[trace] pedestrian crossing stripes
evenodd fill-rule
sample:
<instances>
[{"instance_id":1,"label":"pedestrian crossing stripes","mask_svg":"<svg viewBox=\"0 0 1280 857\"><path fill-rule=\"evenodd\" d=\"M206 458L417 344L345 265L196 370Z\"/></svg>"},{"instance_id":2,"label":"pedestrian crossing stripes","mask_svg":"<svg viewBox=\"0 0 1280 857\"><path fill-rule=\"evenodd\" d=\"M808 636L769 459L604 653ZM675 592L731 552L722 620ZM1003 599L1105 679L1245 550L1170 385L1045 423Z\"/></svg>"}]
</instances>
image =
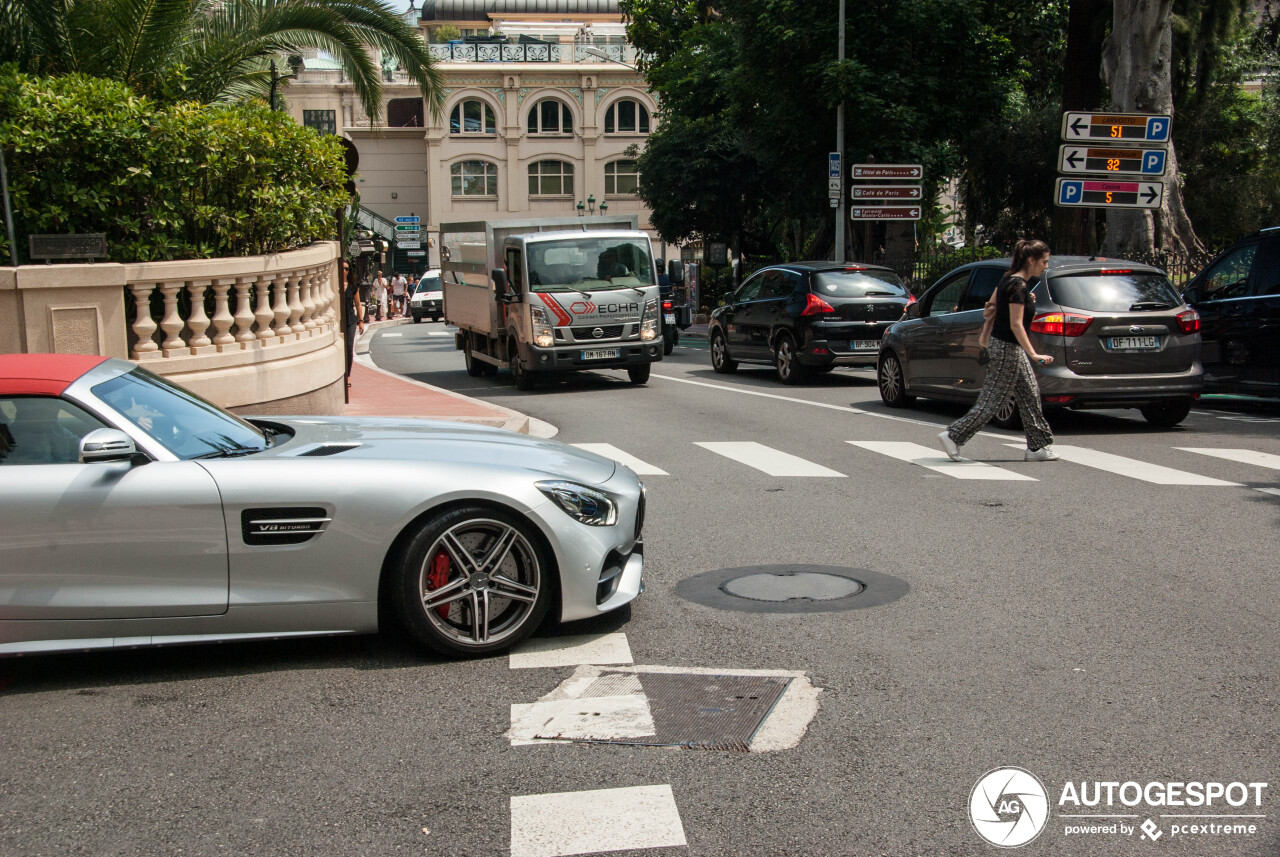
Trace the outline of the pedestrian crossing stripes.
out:
<instances>
[{"instance_id":1,"label":"pedestrian crossing stripes","mask_svg":"<svg viewBox=\"0 0 1280 857\"><path fill-rule=\"evenodd\" d=\"M1271 454L1244 449L1185 448L1178 447L1179 450L1272 469L1280 470L1280 455Z\"/></svg>"},{"instance_id":2,"label":"pedestrian crossing stripes","mask_svg":"<svg viewBox=\"0 0 1280 857\"><path fill-rule=\"evenodd\" d=\"M510 798L511 830L511 857L554 857L610 851L685 846L687 842L671 786L667 784L518 796Z\"/></svg>"},{"instance_id":3,"label":"pedestrian crossing stripes","mask_svg":"<svg viewBox=\"0 0 1280 857\"><path fill-rule=\"evenodd\" d=\"M747 465L772 476L785 477L845 477L843 474L801 458L755 442L697 442L696 445L715 453Z\"/></svg>"},{"instance_id":4,"label":"pedestrian crossing stripes","mask_svg":"<svg viewBox=\"0 0 1280 857\"><path fill-rule=\"evenodd\" d=\"M847 440L846 444L862 451L876 454L954 479L1017 482L1049 481L1072 463L1126 478L1154 484L1180 486L1238 487L1240 483L1079 446L1058 444L1053 447L1066 465L1023 464L1021 457L1008 461L951 460L934 447L911 442ZM845 474L785 451L756 442L721 442L701 441L693 445L736 463L775 477L845 478ZM1280 470L1280 454L1245 449L1169 447L1175 450L1272 470ZM643 476L671 476L670 471L608 443L575 443L575 447L618 461ZM1021 443L1006 443L1009 448L1022 451ZM1029 472L1021 472L1013 466L1029 468Z\"/></svg>"},{"instance_id":5,"label":"pedestrian crossing stripes","mask_svg":"<svg viewBox=\"0 0 1280 857\"><path fill-rule=\"evenodd\" d=\"M983 480L1038 481L1032 477L980 462L970 460L954 461L937 450L909 442L890 442L846 441L851 445L923 467L959 479Z\"/></svg>"},{"instance_id":6,"label":"pedestrian crossing stripes","mask_svg":"<svg viewBox=\"0 0 1280 857\"><path fill-rule=\"evenodd\" d=\"M638 475L669 475L666 471L631 455L610 444L604 443L577 443L572 446L612 459L629 467Z\"/></svg>"},{"instance_id":7,"label":"pedestrian crossing stripes","mask_svg":"<svg viewBox=\"0 0 1280 857\"><path fill-rule=\"evenodd\" d=\"M1203 476L1083 447L1056 444L1052 447L1061 459L1093 468L1155 484L1168 485L1226 486L1238 486L1238 483ZM1022 444L1005 444L1018 449Z\"/></svg>"}]
</instances>

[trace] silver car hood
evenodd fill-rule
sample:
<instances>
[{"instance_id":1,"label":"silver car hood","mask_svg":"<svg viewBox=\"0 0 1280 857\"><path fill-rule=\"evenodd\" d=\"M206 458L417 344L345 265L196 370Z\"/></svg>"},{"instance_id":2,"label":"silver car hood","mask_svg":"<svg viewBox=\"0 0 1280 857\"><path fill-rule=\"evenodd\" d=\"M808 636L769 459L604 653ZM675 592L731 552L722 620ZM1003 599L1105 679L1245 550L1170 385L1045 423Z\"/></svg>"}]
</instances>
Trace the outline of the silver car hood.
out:
<instances>
[{"instance_id":1,"label":"silver car hood","mask_svg":"<svg viewBox=\"0 0 1280 857\"><path fill-rule=\"evenodd\" d=\"M425 462L525 469L535 474L593 484L603 484L613 476L617 466L615 461L565 444L495 428L450 422L395 418L296 417L292 418L258 417L256 421L286 425L295 432L294 437L256 456L288 458L310 453L308 459L329 454L338 459L390 460L400 462Z\"/></svg>"}]
</instances>

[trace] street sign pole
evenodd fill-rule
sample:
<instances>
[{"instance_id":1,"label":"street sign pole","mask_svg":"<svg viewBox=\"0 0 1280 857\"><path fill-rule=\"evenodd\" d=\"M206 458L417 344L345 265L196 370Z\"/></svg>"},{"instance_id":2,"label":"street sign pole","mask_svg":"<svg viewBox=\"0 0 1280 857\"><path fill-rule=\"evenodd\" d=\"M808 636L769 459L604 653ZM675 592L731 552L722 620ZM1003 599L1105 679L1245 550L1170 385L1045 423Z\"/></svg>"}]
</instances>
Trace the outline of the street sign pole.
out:
<instances>
[{"instance_id":1,"label":"street sign pole","mask_svg":"<svg viewBox=\"0 0 1280 857\"><path fill-rule=\"evenodd\" d=\"M835 227L835 261L842 263L846 261L845 234L846 210L846 198L842 188L837 195L839 202L837 209ZM842 97L837 109L837 128L836 147L842 163L845 150L844 139L845 113L845 103ZM845 0L840 0L839 9L838 60L843 63L845 56ZM840 176L843 183L843 163Z\"/></svg>"}]
</instances>

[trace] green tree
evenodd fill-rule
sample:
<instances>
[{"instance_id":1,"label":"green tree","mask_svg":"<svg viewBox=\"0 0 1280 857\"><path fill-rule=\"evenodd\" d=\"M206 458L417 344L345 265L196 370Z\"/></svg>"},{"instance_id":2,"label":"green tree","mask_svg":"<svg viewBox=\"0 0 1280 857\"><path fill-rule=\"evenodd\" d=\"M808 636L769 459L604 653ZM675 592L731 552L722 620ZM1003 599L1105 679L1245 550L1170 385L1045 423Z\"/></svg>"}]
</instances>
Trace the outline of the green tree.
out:
<instances>
[{"instance_id":1,"label":"green tree","mask_svg":"<svg viewBox=\"0 0 1280 857\"><path fill-rule=\"evenodd\" d=\"M188 100L211 103L266 97L271 83L270 61L311 49L327 51L341 63L368 115L381 115L381 74L373 53L395 60L418 85L427 104L437 110L442 98L441 83L428 49L416 31L382 0L87 0L0 0L0 63L14 62L22 72L41 75L82 74L124 82L139 94L167 102Z\"/></svg>"}]
</instances>

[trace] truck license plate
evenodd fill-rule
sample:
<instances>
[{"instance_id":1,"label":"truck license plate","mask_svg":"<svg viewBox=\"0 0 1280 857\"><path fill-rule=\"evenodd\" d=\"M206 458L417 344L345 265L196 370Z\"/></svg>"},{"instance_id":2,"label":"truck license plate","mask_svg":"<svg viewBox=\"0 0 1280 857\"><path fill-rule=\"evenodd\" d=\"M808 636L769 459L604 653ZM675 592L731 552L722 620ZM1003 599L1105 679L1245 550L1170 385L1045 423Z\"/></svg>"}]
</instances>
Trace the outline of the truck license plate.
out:
<instances>
[{"instance_id":1,"label":"truck license plate","mask_svg":"<svg viewBox=\"0 0 1280 857\"><path fill-rule=\"evenodd\" d=\"M674 313L665 313L664 316L664 322L667 324L675 324L676 320L676 317Z\"/></svg>"},{"instance_id":2,"label":"truck license plate","mask_svg":"<svg viewBox=\"0 0 1280 857\"><path fill-rule=\"evenodd\" d=\"M881 344L879 340L853 340L851 343L852 350L857 351L878 350Z\"/></svg>"},{"instance_id":3,"label":"truck license plate","mask_svg":"<svg viewBox=\"0 0 1280 857\"><path fill-rule=\"evenodd\" d=\"M582 360L590 360L616 358L620 356L619 348L608 349L584 350L580 352Z\"/></svg>"},{"instance_id":4,"label":"truck license plate","mask_svg":"<svg viewBox=\"0 0 1280 857\"><path fill-rule=\"evenodd\" d=\"M1110 348L1113 350L1146 350L1157 349L1159 346L1159 336L1137 336L1133 337L1110 337Z\"/></svg>"}]
</instances>

